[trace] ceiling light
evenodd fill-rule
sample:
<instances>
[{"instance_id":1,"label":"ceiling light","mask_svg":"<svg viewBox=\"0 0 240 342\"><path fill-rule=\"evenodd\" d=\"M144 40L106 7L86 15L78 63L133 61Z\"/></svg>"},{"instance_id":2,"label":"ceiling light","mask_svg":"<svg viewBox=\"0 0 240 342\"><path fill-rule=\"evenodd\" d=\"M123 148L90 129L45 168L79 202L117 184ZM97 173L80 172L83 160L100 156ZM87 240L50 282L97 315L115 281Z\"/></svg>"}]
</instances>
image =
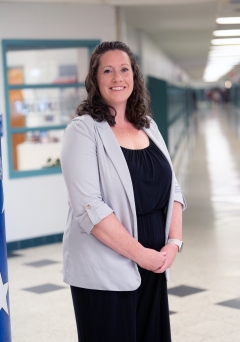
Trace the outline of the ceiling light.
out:
<instances>
[{"instance_id":1,"label":"ceiling light","mask_svg":"<svg viewBox=\"0 0 240 342\"><path fill-rule=\"evenodd\" d=\"M225 50L210 50L209 55L210 56L223 57L227 56L225 57L232 56L240 56L240 48L239 50L233 51L229 50L231 51Z\"/></svg>"},{"instance_id":2,"label":"ceiling light","mask_svg":"<svg viewBox=\"0 0 240 342\"><path fill-rule=\"evenodd\" d=\"M224 17L220 18L217 18L216 21L218 24L240 24L240 17Z\"/></svg>"},{"instance_id":3,"label":"ceiling light","mask_svg":"<svg viewBox=\"0 0 240 342\"><path fill-rule=\"evenodd\" d=\"M240 45L236 45L238 44L234 45L226 45L212 46L210 47L211 51L239 51L240 49Z\"/></svg>"},{"instance_id":4,"label":"ceiling light","mask_svg":"<svg viewBox=\"0 0 240 342\"><path fill-rule=\"evenodd\" d=\"M215 65L226 65L226 66L231 64L232 65L239 65L240 59L239 57L227 57L229 58L223 57L209 57L208 60L208 64Z\"/></svg>"},{"instance_id":5,"label":"ceiling light","mask_svg":"<svg viewBox=\"0 0 240 342\"><path fill-rule=\"evenodd\" d=\"M231 61L223 63L219 61L219 63L218 63L214 60L208 60L208 62L206 68L207 70L208 68L215 69L219 69L219 71L221 67L224 69L230 67L228 66L233 65L236 64L231 62Z\"/></svg>"},{"instance_id":6,"label":"ceiling light","mask_svg":"<svg viewBox=\"0 0 240 342\"><path fill-rule=\"evenodd\" d=\"M240 44L240 38L224 38L222 39L214 39L210 42L214 45L227 45Z\"/></svg>"},{"instance_id":7,"label":"ceiling light","mask_svg":"<svg viewBox=\"0 0 240 342\"><path fill-rule=\"evenodd\" d=\"M227 61L230 60L240 60L240 58L239 54L234 56L235 55L224 55L226 56L220 55L215 55L209 54L208 58L210 59L219 60L223 60Z\"/></svg>"},{"instance_id":8,"label":"ceiling light","mask_svg":"<svg viewBox=\"0 0 240 342\"><path fill-rule=\"evenodd\" d=\"M225 81L225 86L228 90L229 89L232 87L232 82L230 81Z\"/></svg>"},{"instance_id":9,"label":"ceiling light","mask_svg":"<svg viewBox=\"0 0 240 342\"><path fill-rule=\"evenodd\" d=\"M206 82L215 82L217 81L223 76L233 69L234 65L226 63L224 64L218 64L210 62L209 64L209 61L205 69L204 74L203 80Z\"/></svg>"},{"instance_id":10,"label":"ceiling light","mask_svg":"<svg viewBox=\"0 0 240 342\"><path fill-rule=\"evenodd\" d=\"M217 30L213 31L213 35L217 37L235 36L240 36L240 29L236 29L232 30Z\"/></svg>"},{"instance_id":11,"label":"ceiling light","mask_svg":"<svg viewBox=\"0 0 240 342\"><path fill-rule=\"evenodd\" d=\"M234 60L238 60L236 61L240 60L240 56L239 55L231 56L233 55L219 56L219 55L217 56L209 54L208 59L213 60L221 60L225 61Z\"/></svg>"}]
</instances>

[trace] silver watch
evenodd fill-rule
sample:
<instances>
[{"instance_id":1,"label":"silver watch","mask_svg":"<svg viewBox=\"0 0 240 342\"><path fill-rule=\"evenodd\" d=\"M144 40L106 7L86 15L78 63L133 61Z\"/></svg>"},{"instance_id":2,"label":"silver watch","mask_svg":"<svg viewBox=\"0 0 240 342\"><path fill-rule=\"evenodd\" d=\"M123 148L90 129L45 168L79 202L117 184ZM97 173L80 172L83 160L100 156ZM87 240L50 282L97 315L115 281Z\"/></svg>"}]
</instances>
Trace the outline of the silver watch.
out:
<instances>
[{"instance_id":1,"label":"silver watch","mask_svg":"<svg viewBox=\"0 0 240 342\"><path fill-rule=\"evenodd\" d=\"M172 243L178 246L178 251L181 252L182 252L183 246L183 241L176 239L168 239L168 242L166 243Z\"/></svg>"}]
</instances>

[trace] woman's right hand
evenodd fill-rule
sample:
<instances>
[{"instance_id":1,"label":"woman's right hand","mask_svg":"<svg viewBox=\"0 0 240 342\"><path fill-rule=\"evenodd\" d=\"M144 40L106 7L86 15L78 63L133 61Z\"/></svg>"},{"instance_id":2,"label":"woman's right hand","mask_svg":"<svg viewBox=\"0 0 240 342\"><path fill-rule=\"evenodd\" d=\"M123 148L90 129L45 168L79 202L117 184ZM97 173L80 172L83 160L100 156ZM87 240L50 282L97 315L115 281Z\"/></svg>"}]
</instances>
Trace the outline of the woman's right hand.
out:
<instances>
[{"instance_id":1,"label":"woman's right hand","mask_svg":"<svg viewBox=\"0 0 240 342\"><path fill-rule=\"evenodd\" d=\"M153 249L143 247L137 240L130 235L130 234L120 222L113 213L112 213L95 225L91 231L92 234L102 242L120 254L133 261L137 263L140 267L156 273L163 273L161 268L166 260L167 251L157 251Z\"/></svg>"},{"instance_id":2,"label":"woman's right hand","mask_svg":"<svg viewBox=\"0 0 240 342\"><path fill-rule=\"evenodd\" d=\"M140 267L150 271L157 272L158 269L161 268L164 263L166 259L166 252L159 252L155 250L147 248L143 248L142 252L137 261L137 263Z\"/></svg>"}]
</instances>

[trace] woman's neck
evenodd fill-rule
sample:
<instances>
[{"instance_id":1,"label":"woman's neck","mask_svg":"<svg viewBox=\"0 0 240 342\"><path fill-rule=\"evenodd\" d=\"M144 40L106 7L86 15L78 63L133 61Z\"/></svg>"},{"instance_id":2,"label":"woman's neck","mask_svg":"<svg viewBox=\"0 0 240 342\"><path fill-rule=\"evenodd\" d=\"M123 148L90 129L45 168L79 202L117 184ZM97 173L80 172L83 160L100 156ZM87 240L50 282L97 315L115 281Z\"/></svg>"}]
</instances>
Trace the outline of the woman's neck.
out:
<instances>
[{"instance_id":1,"label":"woman's neck","mask_svg":"<svg viewBox=\"0 0 240 342\"><path fill-rule=\"evenodd\" d=\"M116 105L114 106L115 112L111 107L110 110L111 114L115 116L115 120L117 125L123 125L128 121L126 117L126 104L122 104L117 106Z\"/></svg>"}]
</instances>

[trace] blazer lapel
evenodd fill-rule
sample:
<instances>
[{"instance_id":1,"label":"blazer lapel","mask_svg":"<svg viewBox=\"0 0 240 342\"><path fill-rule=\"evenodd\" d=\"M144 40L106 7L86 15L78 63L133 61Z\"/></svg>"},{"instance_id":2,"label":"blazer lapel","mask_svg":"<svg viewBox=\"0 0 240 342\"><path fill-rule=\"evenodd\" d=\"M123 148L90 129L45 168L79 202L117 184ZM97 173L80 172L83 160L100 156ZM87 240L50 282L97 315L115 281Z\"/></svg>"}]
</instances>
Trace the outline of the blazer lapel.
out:
<instances>
[{"instance_id":1,"label":"blazer lapel","mask_svg":"<svg viewBox=\"0 0 240 342\"><path fill-rule=\"evenodd\" d=\"M134 195L132 183L130 173L124 156L121 150L121 148L116 138L109 125L106 121L101 122L95 122L97 127L98 132L105 148L108 155L114 165L128 197L131 208L134 215L136 215Z\"/></svg>"}]
</instances>

